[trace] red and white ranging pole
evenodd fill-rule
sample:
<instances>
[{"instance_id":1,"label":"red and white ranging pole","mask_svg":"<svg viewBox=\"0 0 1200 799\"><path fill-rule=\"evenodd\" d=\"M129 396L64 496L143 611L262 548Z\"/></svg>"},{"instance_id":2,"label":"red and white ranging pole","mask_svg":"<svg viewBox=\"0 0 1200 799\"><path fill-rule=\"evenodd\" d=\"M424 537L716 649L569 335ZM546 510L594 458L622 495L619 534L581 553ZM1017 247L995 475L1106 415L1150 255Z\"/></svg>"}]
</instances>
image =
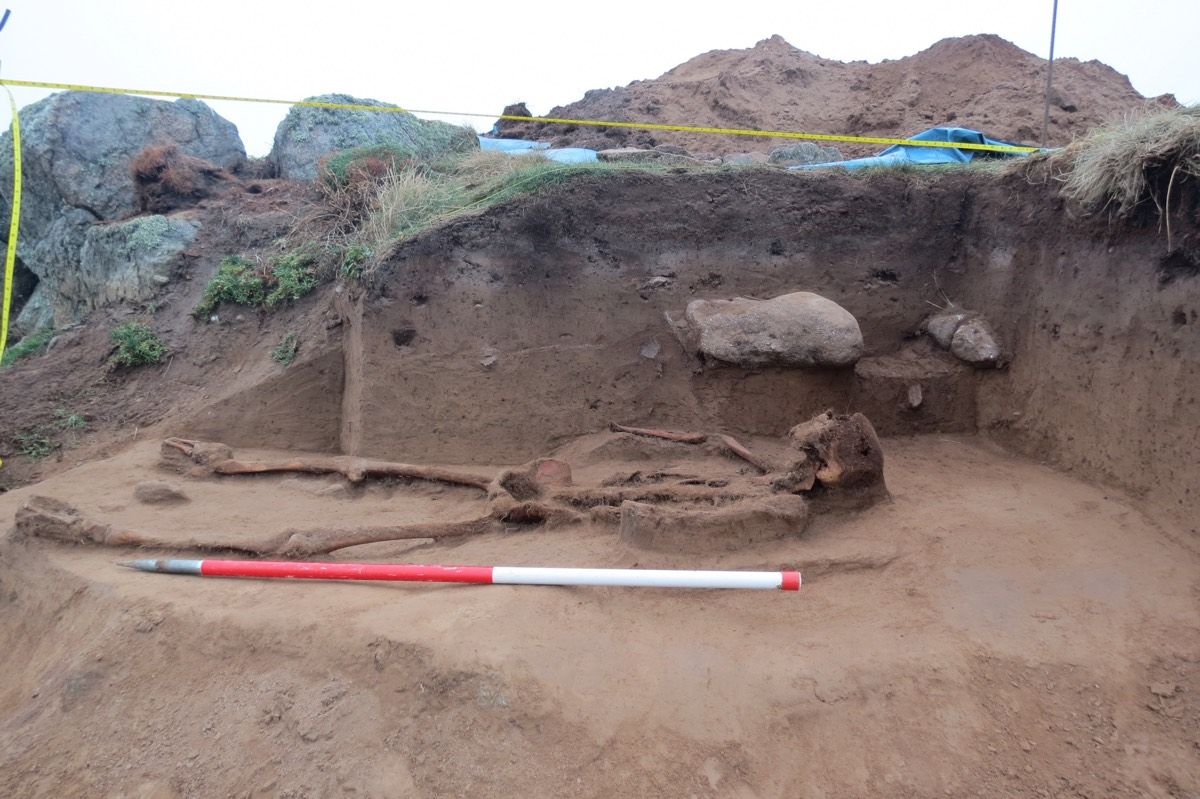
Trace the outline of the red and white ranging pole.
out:
<instances>
[{"instance_id":1,"label":"red and white ranging pole","mask_svg":"<svg viewBox=\"0 0 1200 799\"><path fill-rule=\"evenodd\" d=\"M776 571L770 572L736 571L484 566L461 566L229 560L205 559L139 559L118 564L143 571L205 576L342 580L361 580L523 585L685 588L720 588L800 590L801 578L799 571Z\"/></svg>"}]
</instances>

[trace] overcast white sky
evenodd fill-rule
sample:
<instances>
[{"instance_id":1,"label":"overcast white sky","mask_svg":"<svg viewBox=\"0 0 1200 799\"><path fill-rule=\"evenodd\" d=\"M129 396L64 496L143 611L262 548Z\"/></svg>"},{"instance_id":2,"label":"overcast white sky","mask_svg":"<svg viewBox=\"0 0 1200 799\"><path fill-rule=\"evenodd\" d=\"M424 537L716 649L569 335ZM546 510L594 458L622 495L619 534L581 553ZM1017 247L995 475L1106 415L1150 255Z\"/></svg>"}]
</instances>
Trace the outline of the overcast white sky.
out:
<instances>
[{"instance_id":1,"label":"overcast white sky","mask_svg":"<svg viewBox=\"0 0 1200 799\"><path fill-rule=\"evenodd\" d=\"M878 61L913 54L943 37L993 32L1042 57L1047 55L1052 0L922 3L926 15L904 2L867 0L845 3L739 1L707 8L695 2L609 4L505 0L492 3L342 0L324 5L278 0L7 0L13 14L0 36L0 74L7 78L294 99L335 90L415 108L497 113L510 101L525 100L535 115L580 97L586 89L617 86L658 75L693 56L712 49L743 48L776 33L799 48L833 59ZM1130 77L1136 90L1149 96L1172 91L1182 102L1200 102L1200 0L1060 0L1056 55L1102 60ZM213 102L219 112L237 124L250 154L265 155L285 107ZM19 106L35 101L48 92L14 88ZM0 123L9 125L6 107Z\"/></svg>"}]
</instances>

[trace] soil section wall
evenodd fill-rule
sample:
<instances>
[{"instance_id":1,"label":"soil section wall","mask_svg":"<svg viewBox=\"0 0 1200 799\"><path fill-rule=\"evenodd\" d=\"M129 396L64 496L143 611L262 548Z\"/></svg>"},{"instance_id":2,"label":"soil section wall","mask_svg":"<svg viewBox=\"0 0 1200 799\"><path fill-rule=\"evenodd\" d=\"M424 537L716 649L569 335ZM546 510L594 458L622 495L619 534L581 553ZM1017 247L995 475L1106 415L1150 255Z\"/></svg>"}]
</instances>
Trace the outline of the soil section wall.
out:
<instances>
[{"instance_id":1,"label":"soil section wall","mask_svg":"<svg viewBox=\"0 0 1200 799\"><path fill-rule=\"evenodd\" d=\"M918 326L938 294L934 274L957 260L969 181L946 179L912 192L907 178L882 176L867 180L754 171L734 174L586 178L441 229L399 249L375 282L377 294L363 305L361 352L361 424L363 454L446 461L519 461L542 453L566 438L601 430L610 420L775 435L824 408L848 409L856 377L853 369L748 370L697 362L681 345L667 315L678 318L694 298L769 297L800 290L815 291L845 306L860 321L869 355L893 352ZM888 433L908 430L899 409L876 408L872 419Z\"/></svg>"}]
</instances>

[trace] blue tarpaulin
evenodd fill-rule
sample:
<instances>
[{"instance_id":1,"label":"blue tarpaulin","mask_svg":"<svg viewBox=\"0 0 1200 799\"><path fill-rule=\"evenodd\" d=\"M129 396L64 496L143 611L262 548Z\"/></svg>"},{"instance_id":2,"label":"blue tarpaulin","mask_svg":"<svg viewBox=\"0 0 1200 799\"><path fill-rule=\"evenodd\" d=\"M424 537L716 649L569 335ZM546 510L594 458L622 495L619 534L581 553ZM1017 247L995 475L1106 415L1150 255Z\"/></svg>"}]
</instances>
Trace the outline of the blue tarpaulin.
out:
<instances>
[{"instance_id":1,"label":"blue tarpaulin","mask_svg":"<svg viewBox=\"0 0 1200 799\"><path fill-rule=\"evenodd\" d=\"M1026 155L1027 153L984 151L946 147L923 147L916 145L892 145L873 156L834 162L793 166L789 169L811 169L837 167L852 170L872 166L883 166L907 163L922 164L966 163L981 155L988 157L1008 157ZM939 127L926 130L909 138L915 140L1017 146L1014 143L990 138L975 130L952 127Z\"/></svg>"},{"instance_id":2,"label":"blue tarpaulin","mask_svg":"<svg viewBox=\"0 0 1200 799\"><path fill-rule=\"evenodd\" d=\"M543 150L549 148L549 143L529 140L515 139L504 139L488 138L478 137L481 149L485 151L497 151L510 152L526 150Z\"/></svg>"},{"instance_id":3,"label":"blue tarpaulin","mask_svg":"<svg viewBox=\"0 0 1200 799\"><path fill-rule=\"evenodd\" d=\"M508 153L512 155L522 155L534 153L560 163L582 163L598 161L596 151L584 148L551 148L548 143L529 140L513 139L498 139L479 137L480 149L487 151L499 151Z\"/></svg>"}]
</instances>

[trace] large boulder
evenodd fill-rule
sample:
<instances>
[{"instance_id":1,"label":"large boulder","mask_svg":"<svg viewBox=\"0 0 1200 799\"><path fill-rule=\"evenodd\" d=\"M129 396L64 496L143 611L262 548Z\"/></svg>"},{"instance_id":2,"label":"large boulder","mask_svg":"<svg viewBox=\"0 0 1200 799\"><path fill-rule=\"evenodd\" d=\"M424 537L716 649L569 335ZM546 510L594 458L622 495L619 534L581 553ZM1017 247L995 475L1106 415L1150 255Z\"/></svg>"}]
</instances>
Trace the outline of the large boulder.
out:
<instances>
[{"instance_id":1,"label":"large boulder","mask_svg":"<svg viewBox=\"0 0 1200 799\"><path fill-rule=\"evenodd\" d=\"M445 153L477 149L479 145L476 135L466 128L437 121L422 120L407 112L393 111L389 112L324 108L311 106L293 106L277 129L270 157L279 176L286 179L311 180L316 177L321 159L331 153L352 148L385 145L401 148L420 158L430 158ZM305 99L312 101L390 108L388 103L341 94L328 94Z\"/></svg>"},{"instance_id":2,"label":"large boulder","mask_svg":"<svg viewBox=\"0 0 1200 799\"><path fill-rule=\"evenodd\" d=\"M245 151L234 125L197 100L170 102L120 95L65 91L32 104L21 111L23 176L22 209L18 256L40 282L17 320L17 329L26 332L41 326L71 321L78 304L59 302L59 288L78 271L88 227L96 222L122 219L138 211L131 174L131 161L148 145L176 145L180 151L227 169L237 169L245 160ZM6 132L0 140L0 219L8 220L13 168L11 134ZM6 235L7 227L4 223L0 235Z\"/></svg>"},{"instance_id":3,"label":"large boulder","mask_svg":"<svg viewBox=\"0 0 1200 799\"><path fill-rule=\"evenodd\" d=\"M810 292L796 292L765 300L738 298L727 300L695 300L687 305L686 317L699 352L708 357L747 368L770 366L841 367L853 365L863 354L863 338L857 319L835 302Z\"/></svg>"},{"instance_id":4,"label":"large boulder","mask_svg":"<svg viewBox=\"0 0 1200 799\"><path fill-rule=\"evenodd\" d=\"M96 224L88 227L81 252L79 269L61 281L58 288L60 301L78 313L119 301L143 301L152 297L164 285L170 281L184 251L193 242L200 224L187 219L151 215L111 224Z\"/></svg>"}]
</instances>

